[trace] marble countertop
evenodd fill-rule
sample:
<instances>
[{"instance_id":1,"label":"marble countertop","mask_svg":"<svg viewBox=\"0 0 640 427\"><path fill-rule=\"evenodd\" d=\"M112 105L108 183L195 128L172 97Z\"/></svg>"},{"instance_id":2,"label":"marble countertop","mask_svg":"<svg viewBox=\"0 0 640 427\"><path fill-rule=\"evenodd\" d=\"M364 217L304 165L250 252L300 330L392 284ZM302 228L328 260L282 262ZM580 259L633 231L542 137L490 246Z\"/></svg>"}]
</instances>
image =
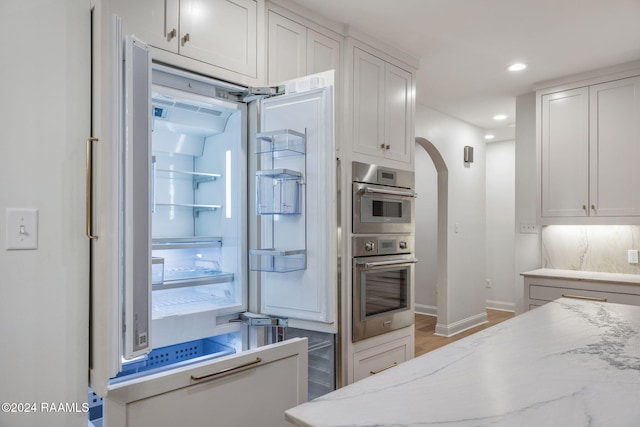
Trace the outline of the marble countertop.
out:
<instances>
[{"instance_id":1,"label":"marble countertop","mask_svg":"<svg viewBox=\"0 0 640 427\"><path fill-rule=\"evenodd\" d=\"M640 422L640 306L634 306L567 299L559 299L388 370L286 411L286 419L297 426L509 426L638 426Z\"/></svg>"},{"instance_id":2,"label":"marble countertop","mask_svg":"<svg viewBox=\"0 0 640 427\"><path fill-rule=\"evenodd\" d=\"M572 280L578 280L598 282L615 283L636 285L640 285L640 275L634 274L597 272L556 269L543 268L521 273L522 276L537 277L552 278Z\"/></svg>"}]
</instances>

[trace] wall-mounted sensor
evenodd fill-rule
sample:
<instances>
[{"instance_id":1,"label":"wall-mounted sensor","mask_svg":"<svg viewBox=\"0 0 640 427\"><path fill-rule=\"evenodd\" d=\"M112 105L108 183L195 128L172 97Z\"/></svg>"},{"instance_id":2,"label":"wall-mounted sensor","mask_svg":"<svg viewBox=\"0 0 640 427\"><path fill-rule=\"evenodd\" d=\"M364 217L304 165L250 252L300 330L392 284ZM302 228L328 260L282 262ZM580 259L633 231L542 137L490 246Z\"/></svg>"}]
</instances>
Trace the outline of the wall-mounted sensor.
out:
<instances>
[{"instance_id":1,"label":"wall-mounted sensor","mask_svg":"<svg viewBox=\"0 0 640 427\"><path fill-rule=\"evenodd\" d=\"M464 149L464 162L467 163L472 163L474 158L474 153L473 155L474 149L474 148L470 146L465 146Z\"/></svg>"}]
</instances>

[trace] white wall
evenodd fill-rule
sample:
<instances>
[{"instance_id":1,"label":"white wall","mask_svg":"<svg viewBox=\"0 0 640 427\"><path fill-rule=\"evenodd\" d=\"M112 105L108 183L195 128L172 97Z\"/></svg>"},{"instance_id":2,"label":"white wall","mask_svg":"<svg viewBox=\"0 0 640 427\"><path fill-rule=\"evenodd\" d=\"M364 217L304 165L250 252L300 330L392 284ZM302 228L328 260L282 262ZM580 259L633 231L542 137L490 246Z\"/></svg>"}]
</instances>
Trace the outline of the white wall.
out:
<instances>
[{"instance_id":1,"label":"white wall","mask_svg":"<svg viewBox=\"0 0 640 427\"><path fill-rule=\"evenodd\" d=\"M515 283L514 293L516 314L523 313L524 306L523 280L520 273L541 267L541 240L539 234L523 234L519 232L521 222L536 223L537 195L536 176L537 178L536 165L535 116L535 92L516 97L516 114L517 118L516 133L516 186L515 190L516 200L514 232L515 236Z\"/></svg>"},{"instance_id":2,"label":"white wall","mask_svg":"<svg viewBox=\"0 0 640 427\"><path fill-rule=\"evenodd\" d=\"M85 142L90 130L89 1L45 0L36 2L20 0L3 0L0 4L0 26L6 32L0 43L3 65L0 69L0 143L2 150L0 166L0 348L2 352L0 367L0 402L35 403L39 410L41 402L81 404L87 401L89 286L89 244L84 234L85 200ZM39 237L37 250L5 251L6 208L35 208L39 210ZM0 413L0 426L86 426L87 413Z\"/></svg>"},{"instance_id":3,"label":"white wall","mask_svg":"<svg viewBox=\"0 0 640 427\"><path fill-rule=\"evenodd\" d=\"M485 302L485 274L486 270L485 253L485 147L482 129L418 104L416 111L416 137L422 137L432 142L441 154L448 168L447 245L446 289L443 293L438 285L438 323L435 332L448 335L486 321ZM475 162L468 167L464 165L463 152L466 145L474 147Z\"/></svg>"},{"instance_id":4,"label":"white wall","mask_svg":"<svg viewBox=\"0 0 640 427\"><path fill-rule=\"evenodd\" d=\"M515 140L487 143L486 148L486 246L487 268L486 277L491 283L491 287L486 289L487 307L505 310L514 311L514 295L515 239L514 235L515 225Z\"/></svg>"},{"instance_id":5,"label":"white wall","mask_svg":"<svg viewBox=\"0 0 640 427\"><path fill-rule=\"evenodd\" d=\"M419 143L415 145L415 191L419 194L415 204L416 214L415 232L416 238L416 245L415 256L420 261L416 264L415 285L415 308L417 312L425 314L435 315L437 308L437 251L438 247L437 240L437 196L437 172L434 164L427 152Z\"/></svg>"}]
</instances>

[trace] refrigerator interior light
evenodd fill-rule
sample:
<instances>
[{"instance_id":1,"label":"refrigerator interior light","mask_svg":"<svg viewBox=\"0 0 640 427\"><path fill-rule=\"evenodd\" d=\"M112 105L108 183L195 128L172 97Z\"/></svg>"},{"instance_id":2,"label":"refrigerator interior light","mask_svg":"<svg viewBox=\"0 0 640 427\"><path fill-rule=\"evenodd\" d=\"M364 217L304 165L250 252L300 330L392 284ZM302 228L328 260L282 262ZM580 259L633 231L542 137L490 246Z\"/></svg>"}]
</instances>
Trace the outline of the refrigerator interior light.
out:
<instances>
[{"instance_id":1,"label":"refrigerator interior light","mask_svg":"<svg viewBox=\"0 0 640 427\"><path fill-rule=\"evenodd\" d=\"M226 218L231 218L232 214L231 205L231 167L232 169L231 162L231 151L227 149L226 154L226 161L225 172L226 178L225 182L226 186L225 213Z\"/></svg>"}]
</instances>

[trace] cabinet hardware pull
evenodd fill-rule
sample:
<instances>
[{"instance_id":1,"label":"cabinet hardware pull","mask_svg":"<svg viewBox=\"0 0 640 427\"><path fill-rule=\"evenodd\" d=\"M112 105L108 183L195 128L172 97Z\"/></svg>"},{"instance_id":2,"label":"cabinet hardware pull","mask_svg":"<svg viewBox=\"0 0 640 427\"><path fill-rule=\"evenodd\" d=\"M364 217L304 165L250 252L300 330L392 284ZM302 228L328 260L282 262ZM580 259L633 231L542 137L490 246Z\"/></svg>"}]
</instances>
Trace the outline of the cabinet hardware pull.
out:
<instances>
[{"instance_id":1,"label":"cabinet hardware pull","mask_svg":"<svg viewBox=\"0 0 640 427\"><path fill-rule=\"evenodd\" d=\"M191 34L187 33L183 36L182 41L183 46L188 42L190 41L190 35Z\"/></svg>"},{"instance_id":2,"label":"cabinet hardware pull","mask_svg":"<svg viewBox=\"0 0 640 427\"><path fill-rule=\"evenodd\" d=\"M606 302L607 302L607 298L595 297L591 297L576 295L566 294L562 294L562 297L576 299L593 301Z\"/></svg>"},{"instance_id":3,"label":"cabinet hardware pull","mask_svg":"<svg viewBox=\"0 0 640 427\"><path fill-rule=\"evenodd\" d=\"M594 212L596 212L596 208L595 204L593 204L592 203L591 208Z\"/></svg>"},{"instance_id":4,"label":"cabinet hardware pull","mask_svg":"<svg viewBox=\"0 0 640 427\"><path fill-rule=\"evenodd\" d=\"M385 147L386 150L389 150L390 149L390 145L388 143Z\"/></svg>"},{"instance_id":5,"label":"cabinet hardware pull","mask_svg":"<svg viewBox=\"0 0 640 427\"><path fill-rule=\"evenodd\" d=\"M92 225L93 191L93 142L98 142L99 138L91 137L86 140L86 234L89 239L98 239L98 236L92 234Z\"/></svg>"},{"instance_id":6,"label":"cabinet hardware pull","mask_svg":"<svg viewBox=\"0 0 640 427\"><path fill-rule=\"evenodd\" d=\"M398 362L393 362L392 364L381 369L374 371L370 371L370 374L373 375L380 373L384 371L392 368L398 365Z\"/></svg>"},{"instance_id":7,"label":"cabinet hardware pull","mask_svg":"<svg viewBox=\"0 0 640 427\"><path fill-rule=\"evenodd\" d=\"M250 362L245 363L238 366L223 369L217 372L202 376L197 376L191 375L191 379L194 381L199 381L234 371L247 367L258 364L263 360L259 357L256 357L256 359Z\"/></svg>"},{"instance_id":8,"label":"cabinet hardware pull","mask_svg":"<svg viewBox=\"0 0 640 427\"><path fill-rule=\"evenodd\" d=\"M585 212L587 212L587 205L584 205L583 203L582 208Z\"/></svg>"},{"instance_id":9,"label":"cabinet hardware pull","mask_svg":"<svg viewBox=\"0 0 640 427\"><path fill-rule=\"evenodd\" d=\"M175 28L168 32L167 35L168 41L170 41L177 36L177 31Z\"/></svg>"},{"instance_id":10,"label":"cabinet hardware pull","mask_svg":"<svg viewBox=\"0 0 640 427\"><path fill-rule=\"evenodd\" d=\"M383 142L381 145L380 143L380 148L384 150L385 149L385 145Z\"/></svg>"}]
</instances>

